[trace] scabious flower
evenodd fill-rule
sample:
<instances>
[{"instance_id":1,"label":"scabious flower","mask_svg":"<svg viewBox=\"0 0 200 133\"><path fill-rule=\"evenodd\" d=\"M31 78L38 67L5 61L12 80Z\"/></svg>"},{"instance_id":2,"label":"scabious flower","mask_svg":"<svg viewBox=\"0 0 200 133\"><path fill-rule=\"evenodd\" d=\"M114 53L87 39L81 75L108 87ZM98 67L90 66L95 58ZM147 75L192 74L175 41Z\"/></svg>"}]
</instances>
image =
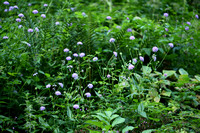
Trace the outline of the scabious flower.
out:
<instances>
[{"instance_id":1,"label":"scabious flower","mask_svg":"<svg viewBox=\"0 0 200 133\"><path fill-rule=\"evenodd\" d=\"M93 61L97 61L98 59L98 57L94 57L93 60Z\"/></svg>"},{"instance_id":2,"label":"scabious flower","mask_svg":"<svg viewBox=\"0 0 200 133\"><path fill-rule=\"evenodd\" d=\"M93 88L93 83L92 85L91 83L87 85L89 87L87 88L91 88L89 89Z\"/></svg>"},{"instance_id":3,"label":"scabious flower","mask_svg":"<svg viewBox=\"0 0 200 133\"><path fill-rule=\"evenodd\" d=\"M108 73L107 78L110 78L112 76L109 74Z\"/></svg>"},{"instance_id":4,"label":"scabious flower","mask_svg":"<svg viewBox=\"0 0 200 133\"><path fill-rule=\"evenodd\" d=\"M167 74L165 72L164 76L167 77Z\"/></svg>"},{"instance_id":5,"label":"scabious flower","mask_svg":"<svg viewBox=\"0 0 200 133\"><path fill-rule=\"evenodd\" d=\"M21 19L19 18L16 19L17 22L21 22Z\"/></svg>"},{"instance_id":6,"label":"scabious flower","mask_svg":"<svg viewBox=\"0 0 200 133\"><path fill-rule=\"evenodd\" d=\"M117 56L117 52L114 51L113 53L116 58Z\"/></svg>"},{"instance_id":7,"label":"scabious flower","mask_svg":"<svg viewBox=\"0 0 200 133\"><path fill-rule=\"evenodd\" d=\"M129 36L131 37L128 39L133 40L136 38L134 36Z\"/></svg>"},{"instance_id":8,"label":"scabious flower","mask_svg":"<svg viewBox=\"0 0 200 133\"><path fill-rule=\"evenodd\" d=\"M27 46L31 47L31 44L27 43Z\"/></svg>"},{"instance_id":9,"label":"scabious flower","mask_svg":"<svg viewBox=\"0 0 200 133\"><path fill-rule=\"evenodd\" d=\"M74 57L78 57L78 54L76 53L73 54Z\"/></svg>"},{"instance_id":10,"label":"scabious flower","mask_svg":"<svg viewBox=\"0 0 200 133\"><path fill-rule=\"evenodd\" d=\"M108 41L111 42L115 42L115 40L116 39L112 38Z\"/></svg>"},{"instance_id":11,"label":"scabious flower","mask_svg":"<svg viewBox=\"0 0 200 133\"><path fill-rule=\"evenodd\" d=\"M83 43L81 42L77 42L77 45L83 45Z\"/></svg>"},{"instance_id":12,"label":"scabious flower","mask_svg":"<svg viewBox=\"0 0 200 133\"><path fill-rule=\"evenodd\" d=\"M121 26L116 26L116 28L121 29Z\"/></svg>"},{"instance_id":13,"label":"scabious flower","mask_svg":"<svg viewBox=\"0 0 200 133\"><path fill-rule=\"evenodd\" d=\"M25 16L21 13L17 16L22 17L23 17Z\"/></svg>"},{"instance_id":14,"label":"scabious flower","mask_svg":"<svg viewBox=\"0 0 200 133\"><path fill-rule=\"evenodd\" d=\"M85 12L82 12L82 15L85 16L86 16Z\"/></svg>"},{"instance_id":15,"label":"scabious flower","mask_svg":"<svg viewBox=\"0 0 200 133\"><path fill-rule=\"evenodd\" d=\"M71 9L70 7L71 11L74 11L76 9L72 7Z\"/></svg>"},{"instance_id":16,"label":"scabious flower","mask_svg":"<svg viewBox=\"0 0 200 133\"><path fill-rule=\"evenodd\" d=\"M8 39L8 36L4 36L3 39Z\"/></svg>"},{"instance_id":17,"label":"scabious flower","mask_svg":"<svg viewBox=\"0 0 200 133\"><path fill-rule=\"evenodd\" d=\"M37 27L35 28L36 32L39 32L39 29Z\"/></svg>"},{"instance_id":18,"label":"scabious flower","mask_svg":"<svg viewBox=\"0 0 200 133\"><path fill-rule=\"evenodd\" d=\"M107 16L106 19L111 20L109 19L113 19L109 16Z\"/></svg>"},{"instance_id":19,"label":"scabious flower","mask_svg":"<svg viewBox=\"0 0 200 133\"><path fill-rule=\"evenodd\" d=\"M47 4L42 5L45 7L46 7L49 5Z\"/></svg>"},{"instance_id":20,"label":"scabious flower","mask_svg":"<svg viewBox=\"0 0 200 133\"><path fill-rule=\"evenodd\" d=\"M33 29L28 29L28 32L33 32Z\"/></svg>"},{"instance_id":21,"label":"scabious flower","mask_svg":"<svg viewBox=\"0 0 200 133\"><path fill-rule=\"evenodd\" d=\"M158 50L158 49L155 45L152 49L153 52L157 52Z\"/></svg>"},{"instance_id":22,"label":"scabious flower","mask_svg":"<svg viewBox=\"0 0 200 133\"><path fill-rule=\"evenodd\" d=\"M134 58L133 61L135 63L137 63L137 59Z\"/></svg>"},{"instance_id":23,"label":"scabious flower","mask_svg":"<svg viewBox=\"0 0 200 133\"><path fill-rule=\"evenodd\" d=\"M189 27L185 27L185 30L189 30Z\"/></svg>"},{"instance_id":24,"label":"scabious flower","mask_svg":"<svg viewBox=\"0 0 200 133\"><path fill-rule=\"evenodd\" d=\"M80 107L78 106L80 105L77 104L73 105L74 110L75 109L78 109Z\"/></svg>"},{"instance_id":25,"label":"scabious flower","mask_svg":"<svg viewBox=\"0 0 200 133\"><path fill-rule=\"evenodd\" d=\"M64 85L63 84L63 83L58 83L61 87L62 89Z\"/></svg>"},{"instance_id":26,"label":"scabious flower","mask_svg":"<svg viewBox=\"0 0 200 133\"><path fill-rule=\"evenodd\" d=\"M127 32L132 32L132 30L133 29L129 28L128 27Z\"/></svg>"},{"instance_id":27,"label":"scabious flower","mask_svg":"<svg viewBox=\"0 0 200 133\"><path fill-rule=\"evenodd\" d=\"M38 73L37 72L32 75L35 76L38 74Z\"/></svg>"},{"instance_id":28,"label":"scabious flower","mask_svg":"<svg viewBox=\"0 0 200 133\"><path fill-rule=\"evenodd\" d=\"M65 52L67 53L68 51L69 53L69 49L67 48L65 48L64 51Z\"/></svg>"},{"instance_id":29,"label":"scabious flower","mask_svg":"<svg viewBox=\"0 0 200 133\"><path fill-rule=\"evenodd\" d=\"M56 21L55 25L59 25L61 23L57 22Z\"/></svg>"},{"instance_id":30,"label":"scabious flower","mask_svg":"<svg viewBox=\"0 0 200 133\"><path fill-rule=\"evenodd\" d=\"M167 17L170 15L168 13L164 13L164 16Z\"/></svg>"},{"instance_id":31,"label":"scabious flower","mask_svg":"<svg viewBox=\"0 0 200 133\"><path fill-rule=\"evenodd\" d=\"M52 86L49 84L45 86L47 87L45 88L50 88Z\"/></svg>"},{"instance_id":32,"label":"scabious flower","mask_svg":"<svg viewBox=\"0 0 200 133\"><path fill-rule=\"evenodd\" d=\"M22 28L22 25L19 25L18 28Z\"/></svg>"},{"instance_id":33,"label":"scabious flower","mask_svg":"<svg viewBox=\"0 0 200 133\"><path fill-rule=\"evenodd\" d=\"M33 14L37 14L39 12L37 10L33 10L32 12Z\"/></svg>"},{"instance_id":34,"label":"scabious flower","mask_svg":"<svg viewBox=\"0 0 200 133\"><path fill-rule=\"evenodd\" d=\"M189 22L185 22L189 25L191 25L191 23Z\"/></svg>"},{"instance_id":35,"label":"scabious flower","mask_svg":"<svg viewBox=\"0 0 200 133\"><path fill-rule=\"evenodd\" d=\"M196 13L195 17L198 19L199 19L199 17Z\"/></svg>"},{"instance_id":36,"label":"scabious flower","mask_svg":"<svg viewBox=\"0 0 200 133\"><path fill-rule=\"evenodd\" d=\"M129 17L125 18L128 20L129 20Z\"/></svg>"},{"instance_id":37,"label":"scabious flower","mask_svg":"<svg viewBox=\"0 0 200 133\"><path fill-rule=\"evenodd\" d=\"M169 43L168 45L172 48L174 47L173 43Z\"/></svg>"},{"instance_id":38,"label":"scabious flower","mask_svg":"<svg viewBox=\"0 0 200 133\"><path fill-rule=\"evenodd\" d=\"M45 108L46 107L42 106L40 108L41 111L45 110Z\"/></svg>"},{"instance_id":39,"label":"scabious flower","mask_svg":"<svg viewBox=\"0 0 200 133\"><path fill-rule=\"evenodd\" d=\"M72 76L72 78L76 79L74 80L78 79L78 74L77 73L73 73Z\"/></svg>"},{"instance_id":40,"label":"scabious flower","mask_svg":"<svg viewBox=\"0 0 200 133\"><path fill-rule=\"evenodd\" d=\"M9 2L7 1L4 2L5 5L9 5Z\"/></svg>"},{"instance_id":41,"label":"scabious flower","mask_svg":"<svg viewBox=\"0 0 200 133\"><path fill-rule=\"evenodd\" d=\"M8 9L5 9L4 12L8 12Z\"/></svg>"},{"instance_id":42,"label":"scabious flower","mask_svg":"<svg viewBox=\"0 0 200 133\"><path fill-rule=\"evenodd\" d=\"M86 94L85 92L86 97L91 97L91 93L87 92Z\"/></svg>"},{"instance_id":43,"label":"scabious flower","mask_svg":"<svg viewBox=\"0 0 200 133\"><path fill-rule=\"evenodd\" d=\"M169 31L168 28L164 28L166 29L164 30L168 32Z\"/></svg>"},{"instance_id":44,"label":"scabious flower","mask_svg":"<svg viewBox=\"0 0 200 133\"><path fill-rule=\"evenodd\" d=\"M135 67L131 64L129 64L128 69L131 70Z\"/></svg>"},{"instance_id":45,"label":"scabious flower","mask_svg":"<svg viewBox=\"0 0 200 133\"><path fill-rule=\"evenodd\" d=\"M42 19L43 18L46 18L46 15L45 14L41 14Z\"/></svg>"},{"instance_id":46,"label":"scabious flower","mask_svg":"<svg viewBox=\"0 0 200 133\"><path fill-rule=\"evenodd\" d=\"M60 91L56 91L55 94L55 95L59 96L57 95L61 95L61 92Z\"/></svg>"},{"instance_id":47,"label":"scabious flower","mask_svg":"<svg viewBox=\"0 0 200 133\"><path fill-rule=\"evenodd\" d=\"M84 57L85 55L85 53L81 53L80 52L79 57Z\"/></svg>"},{"instance_id":48,"label":"scabious flower","mask_svg":"<svg viewBox=\"0 0 200 133\"><path fill-rule=\"evenodd\" d=\"M154 61L155 62L157 58L156 57L154 54L152 57Z\"/></svg>"},{"instance_id":49,"label":"scabious flower","mask_svg":"<svg viewBox=\"0 0 200 133\"><path fill-rule=\"evenodd\" d=\"M12 6L11 6L9 7L9 11L11 11L15 8Z\"/></svg>"},{"instance_id":50,"label":"scabious flower","mask_svg":"<svg viewBox=\"0 0 200 133\"><path fill-rule=\"evenodd\" d=\"M16 9L18 9L18 6L16 5L13 7Z\"/></svg>"},{"instance_id":51,"label":"scabious flower","mask_svg":"<svg viewBox=\"0 0 200 133\"><path fill-rule=\"evenodd\" d=\"M144 61L144 57L140 56L139 58L143 63Z\"/></svg>"},{"instance_id":52,"label":"scabious flower","mask_svg":"<svg viewBox=\"0 0 200 133\"><path fill-rule=\"evenodd\" d=\"M28 2L28 6L31 6L33 4L29 3Z\"/></svg>"},{"instance_id":53,"label":"scabious flower","mask_svg":"<svg viewBox=\"0 0 200 133\"><path fill-rule=\"evenodd\" d=\"M72 59L69 55L67 58L66 56L66 60L68 60L68 61Z\"/></svg>"}]
</instances>

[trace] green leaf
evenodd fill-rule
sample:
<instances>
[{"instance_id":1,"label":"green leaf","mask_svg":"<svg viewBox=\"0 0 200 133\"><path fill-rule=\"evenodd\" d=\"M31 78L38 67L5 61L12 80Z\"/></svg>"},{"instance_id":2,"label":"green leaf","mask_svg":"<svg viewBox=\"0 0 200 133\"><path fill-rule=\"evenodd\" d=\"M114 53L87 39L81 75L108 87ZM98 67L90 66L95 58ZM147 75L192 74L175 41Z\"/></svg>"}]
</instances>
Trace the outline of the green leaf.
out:
<instances>
[{"instance_id":1,"label":"green leaf","mask_svg":"<svg viewBox=\"0 0 200 133\"><path fill-rule=\"evenodd\" d=\"M112 126L113 127L118 124L125 122L125 119L120 117L117 118L113 121Z\"/></svg>"},{"instance_id":2,"label":"green leaf","mask_svg":"<svg viewBox=\"0 0 200 133\"><path fill-rule=\"evenodd\" d=\"M72 118L72 113L68 105L67 110L67 115L71 120Z\"/></svg>"},{"instance_id":3,"label":"green leaf","mask_svg":"<svg viewBox=\"0 0 200 133\"><path fill-rule=\"evenodd\" d=\"M158 96L154 98L154 101L158 103L159 103L160 99L160 97Z\"/></svg>"},{"instance_id":4,"label":"green leaf","mask_svg":"<svg viewBox=\"0 0 200 133\"><path fill-rule=\"evenodd\" d=\"M128 131L130 131L134 129L134 127L130 126L126 126L122 131L122 133L124 133Z\"/></svg>"},{"instance_id":5,"label":"green leaf","mask_svg":"<svg viewBox=\"0 0 200 133\"><path fill-rule=\"evenodd\" d=\"M182 68L180 68L179 71L180 74L183 75L189 75L187 71L186 71Z\"/></svg>"},{"instance_id":6,"label":"green leaf","mask_svg":"<svg viewBox=\"0 0 200 133\"><path fill-rule=\"evenodd\" d=\"M163 90L161 94L162 95L170 97L171 93L170 91L166 92L168 91Z\"/></svg>"},{"instance_id":7,"label":"green leaf","mask_svg":"<svg viewBox=\"0 0 200 133\"><path fill-rule=\"evenodd\" d=\"M196 74L195 78L199 81L200 81L200 76L197 76Z\"/></svg>"},{"instance_id":8,"label":"green leaf","mask_svg":"<svg viewBox=\"0 0 200 133\"><path fill-rule=\"evenodd\" d=\"M147 118L146 112L142 111L144 112L140 112L139 114L144 117Z\"/></svg>"},{"instance_id":9,"label":"green leaf","mask_svg":"<svg viewBox=\"0 0 200 133\"><path fill-rule=\"evenodd\" d=\"M150 133L156 130L154 129L147 129L149 130L145 130L141 133Z\"/></svg>"},{"instance_id":10,"label":"green leaf","mask_svg":"<svg viewBox=\"0 0 200 133\"><path fill-rule=\"evenodd\" d=\"M151 49L149 48L144 48L142 49L149 57L151 54Z\"/></svg>"},{"instance_id":11,"label":"green leaf","mask_svg":"<svg viewBox=\"0 0 200 133\"><path fill-rule=\"evenodd\" d=\"M138 113L141 112L143 112L144 108L143 103L140 103L138 106Z\"/></svg>"},{"instance_id":12,"label":"green leaf","mask_svg":"<svg viewBox=\"0 0 200 133\"><path fill-rule=\"evenodd\" d=\"M110 111L105 111L105 112L109 119L110 119L110 118L112 114L112 112Z\"/></svg>"},{"instance_id":13,"label":"green leaf","mask_svg":"<svg viewBox=\"0 0 200 133\"><path fill-rule=\"evenodd\" d=\"M101 116L97 115L92 115L93 117L97 117L99 120L107 125L110 125L110 123L105 119Z\"/></svg>"},{"instance_id":14,"label":"green leaf","mask_svg":"<svg viewBox=\"0 0 200 133\"><path fill-rule=\"evenodd\" d=\"M167 77L171 76L176 73L176 71L170 70L163 70L163 74L167 74Z\"/></svg>"},{"instance_id":15,"label":"green leaf","mask_svg":"<svg viewBox=\"0 0 200 133\"><path fill-rule=\"evenodd\" d=\"M118 117L120 115L115 114L111 116L110 119L111 120L112 120Z\"/></svg>"},{"instance_id":16,"label":"green leaf","mask_svg":"<svg viewBox=\"0 0 200 133\"><path fill-rule=\"evenodd\" d=\"M49 79L50 75L51 74L46 73L45 72L45 77L46 75Z\"/></svg>"},{"instance_id":17,"label":"green leaf","mask_svg":"<svg viewBox=\"0 0 200 133\"><path fill-rule=\"evenodd\" d=\"M84 123L86 123L97 126L97 127L102 128L104 127L102 122L100 122L93 120L89 120Z\"/></svg>"},{"instance_id":18,"label":"green leaf","mask_svg":"<svg viewBox=\"0 0 200 133\"><path fill-rule=\"evenodd\" d=\"M142 66L143 73L144 75L149 74L153 71L152 70L150 67L146 66Z\"/></svg>"}]
</instances>

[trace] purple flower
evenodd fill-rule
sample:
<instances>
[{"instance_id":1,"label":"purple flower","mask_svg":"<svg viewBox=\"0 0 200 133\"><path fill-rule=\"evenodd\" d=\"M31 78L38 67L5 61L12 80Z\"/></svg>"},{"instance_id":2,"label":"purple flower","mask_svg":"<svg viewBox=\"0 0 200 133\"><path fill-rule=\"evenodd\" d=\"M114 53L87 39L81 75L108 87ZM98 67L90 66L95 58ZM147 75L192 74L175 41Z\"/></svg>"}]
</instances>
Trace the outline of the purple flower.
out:
<instances>
[{"instance_id":1,"label":"purple flower","mask_svg":"<svg viewBox=\"0 0 200 133\"><path fill-rule=\"evenodd\" d=\"M128 27L127 32L132 32L132 30L133 29L129 28Z\"/></svg>"},{"instance_id":2,"label":"purple flower","mask_svg":"<svg viewBox=\"0 0 200 133\"><path fill-rule=\"evenodd\" d=\"M109 19L113 19L109 16L107 16L106 19L111 20Z\"/></svg>"},{"instance_id":3,"label":"purple flower","mask_svg":"<svg viewBox=\"0 0 200 133\"><path fill-rule=\"evenodd\" d=\"M79 57L84 57L85 55L85 53L81 53L80 52Z\"/></svg>"},{"instance_id":4,"label":"purple flower","mask_svg":"<svg viewBox=\"0 0 200 133\"><path fill-rule=\"evenodd\" d=\"M115 40L116 39L112 38L108 41L111 42L115 42Z\"/></svg>"},{"instance_id":5,"label":"purple flower","mask_svg":"<svg viewBox=\"0 0 200 133\"><path fill-rule=\"evenodd\" d=\"M131 70L135 67L131 64L129 64L128 69Z\"/></svg>"},{"instance_id":6,"label":"purple flower","mask_svg":"<svg viewBox=\"0 0 200 133\"><path fill-rule=\"evenodd\" d=\"M78 57L78 54L76 53L73 54L74 57Z\"/></svg>"},{"instance_id":7,"label":"purple flower","mask_svg":"<svg viewBox=\"0 0 200 133\"><path fill-rule=\"evenodd\" d=\"M76 103L73 107L74 109L78 109L79 107L78 103L77 105Z\"/></svg>"},{"instance_id":8,"label":"purple flower","mask_svg":"<svg viewBox=\"0 0 200 133\"><path fill-rule=\"evenodd\" d=\"M42 106L40 108L41 111L45 110L45 108L46 107Z\"/></svg>"},{"instance_id":9,"label":"purple flower","mask_svg":"<svg viewBox=\"0 0 200 133\"><path fill-rule=\"evenodd\" d=\"M155 45L152 49L153 52L157 52L158 50L158 49Z\"/></svg>"},{"instance_id":10,"label":"purple flower","mask_svg":"<svg viewBox=\"0 0 200 133\"><path fill-rule=\"evenodd\" d=\"M66 56L66 60L68 60L68 61L72 59L69 55L67 58Z\"/></svg>"},{"instance_id":11,"label":"purple flower","mask_svg":"<svg viewBox=\"0 0 200 133\"><path fill-rule=\"evenodd\" d=\"M113 53L116 58L117 56L117 52L114 51Z\"/></svg>"},{"instance_id":12,"label":"purple flower","mask_svg":"<svg viewBox=\"0 0 200 133\"><path fill-rule=\"evenodd\" d=\"M128 20L129 20L129 17L125 18Z\"/></svg>"},{"instance_id":13,"label":"purple flower","mask_svg":"<svg viewBox=\"0 0 200 133\"><path fill-rule=\"evenodd\" d=\"M11 6L9 7L9 11L11 11L15 8L12 6Z\"/></svg>"},{"instance_id":14,"label":"purple flower","mask_svg":"<svg viewBox=\"0 0 200 133\"><path fill-rule=\"evenodd\" d=\"M168 32L169 31L168 28L164 28L166 29L164 30Z\"/></svg>"},{"instance_id":15,"label":"purple flower","mask_svg":"<svg viewBox=\"0 0 200 133\"><path fill-rule=\"evenodd\" d=\"M167 77L167 74L165 72L164 76Z\"/></svg>"},{"instance_id":16,"label":"purple flower","mask_svg":"<svg viewBox=\"0 0 200 133\"><path fill-rule=\"evenodd\" d=\"M45 86L47 87L45 88L50 88L52 86L49 84Z\"/></svg>"},{"instance_id":17,"label":"purple flower","mask_svg":"<svg viewBox=\"0 0 200 133\"><path fill-rule=\"evenodd\" d=\"M77 45L83 45L83 43L81 42L77 42Z\"/></svg>"},{"instance_id":18,"label":"purple flower","mask_svg":"<svg viewBox=\"0 0 200 133\"><path fill-rule=\"evenodd\" d=\"M45 14L41 14L42 19L43 18L46 18L46 15Z\"/></svg>"},{"instance_id":19,"label":"purple flower","mask_svg":"<svg viewBox=\"0 0 200 133\"><path fill-rule=\"evenodd\" d=\"M33 10L32 12L33 14L37 14L39 12L37 10Z\"/></svg>"},{"instance_id":20,"label":"purple flower","mask_svg":"<svg viewBox=\"0 0 200 133\"><path fill-rule=\"evenodd\" d=\"M85 16L86 16L85 12L82 12L82 15Z\"/></svg>"},{"instance_id":21,"label":"purple flower","mask_svg":"<svg viewBox=\"0 0 200 133\"><path fill-rule=\"evenodd\" d=\"M3 39L8 39L8 36L4 36Z\"/></svg>"},{"instance_id":22,"label":"purple flower","mask_svg":"<svg viewBox=\"0 0 200 133\"><path fill-rule=\"evenodd\" d=\"M199 19L199 17L196 13L195 17L198 19Z\"/></svg>"},{"instance_id":23,"label":"purple flower","mask_svg":"<svg viewBox=\"0 0 200 133\"><path fill-rule=\"evenodd\" d=\"M154 61L155 62L157 58L156 57L154 54L152 57Z\"/></svg>"},{"instance_id":24,"label":"purple flower","mask_svg":"<svg viewBox=\"0 0 200 133\"><path fill-rule=\"evenodd\" d=\"M5 5L9 5L9 2L7 1L4 2Z\"/></svg>"},{"instance_id":25,"label":"purple flower","mask_svg":"<svg viewBox=\"0 0 200 133\"><path fill-rule=\"evenodd\" d=\"M189 22L185 22L189 25L191 25L191 23Z\"/></svg>"},{"instance_id":26,"label":"purple flower","mask_svg":"<svg viewBox=\"0 0 200 133\"><path fill-rule=\"evenodd\" d=\"M22 28L22 25L19 25L18 28Z\"/></svg>"},{"instance_id":27,"label":"purple flower","mask_svg":"<svg viewBox=\"0 0 200 133\"><path fill-rule=\"evenodd\" d=\"M78 79L78 74L77 73L73 73L72 76L72 78L76 79L74 80Z\"/></svg>"},{"instance_id":28,"label":"purple flower","mask_svg":"<svg viewBox=\"0 0 200 133\"><path fill-rule=\"evenodd\" d=\"M89 87L87 88L91 88L89 89L93 88L93 83L92 85L91 83L87 85Z\"/></svg>"},{"instance_id":29,"label":"purple flower","mask_svg":"<svg viewBox=\"0 0 200 133\"><path fill-rule=\"evenodd\" d=\"M129 36L131 37L128 39L133 40L136 38L134 36Z\"/></svg>"},{"instance_id":30,"label":"purple flower","mask_svg":"<svg viewBox=\"0 0 200 133\"><path fill-rule=\"evenodd\" d=\"M23 17L25 16L21 13L17 16L22 17Z\"/></svg>"},{"instance_id":31,"label":"purple flower","mask_svg":"<svg viewBox=\"0 0 200 133\"><path fill-rule=\"evenodd\" d=\"M1 28L2 28L1 24L0 27Z\"/></svg>"},{"instance_id":32,"label":"purple flower","mask_svg":"<svg viewBox=\"0 0 200 133\"><path fill-rule=\"evenodd\" d=\"M35 76L38 74L38 73L37 72L32 75Z\"/></svg>"},{"instance_id":33,"label":"purple flower","mask_svg":"<svg viewBox=\"0 0 200 133\"><path fill-rule=\"evenodd\" d=\"M37 27L35 28L36 32L39 32L39 29Z\"/></svg>"},{"instance_id":34,"label":"purple flower","mask_svg":"<svg viewBox=\"0 0 200 133\"><path fill-rule=\"evenodd\" d=\"M87 92L86 94L85 92L86 97L91 97L91 93Z\"/></svg>"},{"instance_id":35,"label":"purple flower","mask_svg":"<svg viewBox=\"0 0 200 133\"><path fill-rule=\"evenodd\" d=\"M18 6L16 5L13 7L16 9L18 9Z\"/></svg>"},{"instance_id":36,"label":"purple flower","mask_svg":"<svg viewBox=\"0 0 200 133\"><path fill-rule=\"evenodd\" d=\"M69 50L70 49L66 48L65 47L64 52L69 52Z\"/></svg>"},{"instance_id":37,"label":"purple flower","mask_svg":"<svg viewBox=\"0 0 200 133\"><path fill-rule=\"evenodd\" d=\"M33 32L33 29L28 29L28 32Z\"/></svg>"},{"instance_id":38,"label":"purple flower","mask_svg":"<svg viewBox=\"0 0 200 133\"><path fill-rule=\"evenodd\" d=\"M45 7L46 7L49 5L47 4L42 5Z\"/></svg>"},{"instance_id":39,"label":"purple flower","mask_svg":"<svg viewBox=\"0 0 200 133\"><path fill-rule=\"evenodd\" d=\"M121 26L116 26L116 28L121 29Z\"/></svg>"},{"instance_id":40,"label":"purple flower","mask_svg":"<svg viewBox=\"0 0 200 133\"><path fill-rule=\"evenodd\" d=\"M55 94L55 95L59 96L57 95L61 95L61 92L60 91L56 91Z\"/></svg>"},{"instance_id":41,"label":"purple flower","mask_svg":"<svg viewBox=\"0 0 200 133\"><path fill-rule=\"evenodd\" d=\"M185 27L185 30L189 30L189 27Z\"/></svg>"},{"instance_id":42,"label":"purple flower","mask_svg":"<svg viewBox=\"0 0 200 133\"><path fill-rule=\"evenodd\" d=\"M173 43L169 43L168 45L172 48L174 47Z\"/></svg>"},{"instance_id":43,"label":"purple flower","mask_svg":"<svg viewBox=\"0 0 200 133\"><path fill-rule=\"evenodd\" d=\"M144 61L144 57L140 56L139 58L143 63Z\"/></svg>"},{"instance_id":44,"label":"purple flower","mask_svg":"<svg viewBox=\"0 0 200 133\"><path fill-rule=\"evenodd\" d=\"M33 4L29 3L28 2L28 6L31 6Z\"/></svg>"},{"instance_id":45,"label":"purple flower","mask_svg":"<svg viewBox=\"0 0 200 133\"><path fill-rule=\"evenodd\" d=\"M74 12L75 8L70 8L72 12L73 10Z\"/></svg>"},{"instance_id":46,"label":"purple flower","mask_svg":"<svg viewBox=\"0 0 200 133\"><path fill-rule=\"evenodd\" d=\"M31 47L31 44L27 43L27 46Z\"/></svg>"},{"instance_id":47,"label":"purple flower","mask_svg":"<svg viewBox=\"0 0 200 133\"><path fill-rule=\"evenodd\" d=\"M61 23L57 22L56 21L55 25L59 25Z\"/></svg>"},{"instance_id":48,"label":"purple flower","mask_svg":"<svg viewBox=\"0 0 200 133\"><path fill-rule=\"evenodd\" d=\"M135 63L137 63L137 59L134 58L133 61Z\"/></svg>"},{"instance_id":49,"label":"purple flower","mask_svg":"<svg viewBox=\"0 0 200 133\"><path fill-rule=\"evenodd\" d=\"M108 73L107 78L110 78L112 76L109 74Z\"/></svg>"},{"instance_id":50,"label":"purple flower","mask_svg":"<svg viewBox=\"0 0 200 133\"><path fill-rule=\"evenodd\" d=\"M16 19L17 22L21 22L21 19L19 18Z\"/></svg>"},{"instance_id":51,"label":"purple flower","mask_svg":"<svg viewBox=\"0 0 200 133\"><path fill-rule=\"evenodd\" d=\"M167 17L169 16L168 13L164 13L164 16Z\"/></svg>"},{"instance_id":52,"label":"purple flower","mask_svg":"<svg viewBox=\"0 0 200 133\"><path fill-rule=\"evenodd\" d=\"M93 61L97 61L98 59L98 57L94 57L93 60Z\"/></svg>"},{"instance_id":53,"label":"purple flower","mask_svg":"<svg viewBox=\"0 0 200 133\"><path fill-rule=\"evenodd\" d=\"M58 83L61 87L62 89L64 85L63 84L63 83Z\"/></svg>"}]
</instances>

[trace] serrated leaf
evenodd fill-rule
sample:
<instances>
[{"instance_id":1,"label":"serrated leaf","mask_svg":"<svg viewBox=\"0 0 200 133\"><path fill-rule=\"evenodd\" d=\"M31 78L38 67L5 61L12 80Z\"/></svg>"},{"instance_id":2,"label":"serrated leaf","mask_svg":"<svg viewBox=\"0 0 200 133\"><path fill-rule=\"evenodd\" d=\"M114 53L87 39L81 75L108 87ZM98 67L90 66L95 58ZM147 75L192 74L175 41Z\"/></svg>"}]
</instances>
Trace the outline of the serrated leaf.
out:
<instances>
[{"instance_id":1,"label":"serrated leaf","mask_svg":"<svg viewBox=\"0 0 200 133\"><path fill-rule=\"evenodd\" d=\"M112 123L112 127L113 127L118 124L125 122L125 119L120 117L116 118Z\"/></svg>"}]
</instances>

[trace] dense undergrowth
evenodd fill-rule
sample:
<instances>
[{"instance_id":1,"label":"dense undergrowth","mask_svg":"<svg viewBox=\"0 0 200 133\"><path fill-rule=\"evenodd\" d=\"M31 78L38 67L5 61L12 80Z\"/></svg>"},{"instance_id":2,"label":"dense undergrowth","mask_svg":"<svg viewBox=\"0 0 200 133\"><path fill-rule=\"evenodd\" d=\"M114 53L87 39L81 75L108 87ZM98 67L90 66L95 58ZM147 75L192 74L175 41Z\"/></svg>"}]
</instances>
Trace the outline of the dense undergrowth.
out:
<instances>
[{"instance_id":1,"label":"dense undergrowth","mask_svg":"<svg viewBox=\"0 0 200 133\"><path fill-rule=\"evenodd\" d=\"M0 105L0 132L52 132L59 133L110 132L149 133L153 132L160 133L166 132L167 133L195 133L200 132L200 77L199 73L200 69L200 45L199 41L200 37L200 20L199 22L200 3L196 0L179 0L175 1L167 0L108 0L90 1L82 0L70 1L56 0L47 1L34 0L32 1L14 0L0 2Z\"/></svg>"}]
</instances>

